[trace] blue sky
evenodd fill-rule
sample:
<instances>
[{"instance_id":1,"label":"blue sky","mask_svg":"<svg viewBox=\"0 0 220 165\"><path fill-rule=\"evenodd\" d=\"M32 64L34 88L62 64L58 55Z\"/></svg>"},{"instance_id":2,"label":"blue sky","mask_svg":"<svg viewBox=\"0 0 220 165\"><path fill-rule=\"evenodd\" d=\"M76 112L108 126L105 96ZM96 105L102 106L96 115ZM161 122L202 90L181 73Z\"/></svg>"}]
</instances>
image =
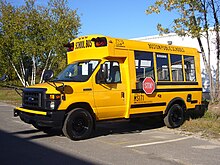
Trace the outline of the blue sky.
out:
<instances>
[{"instance_id":1,"label":"blue sky","mask_svg":"<svg viewBox=\"0 0 220 165\"><path fill-rule=\"evenodd\" d=\"M82 26L80 30L80 34L78 35L98 34L108 35L109 36L123 38L134 38L138 37L149 36L158 34L156 27L157 23L160 23L165 26L170 26L175 15L174 13L163 12L160 14L146 15L145 12L148 6L152 4L155 0L93 0L69 0L69 6L73 9L77 9L78 14L81 18L81 22ZM19 5L23 3L23 0L7 0L14 5ZM36 0L37 4L46 4L46 0Z\"/></svg>"}]
</instances>

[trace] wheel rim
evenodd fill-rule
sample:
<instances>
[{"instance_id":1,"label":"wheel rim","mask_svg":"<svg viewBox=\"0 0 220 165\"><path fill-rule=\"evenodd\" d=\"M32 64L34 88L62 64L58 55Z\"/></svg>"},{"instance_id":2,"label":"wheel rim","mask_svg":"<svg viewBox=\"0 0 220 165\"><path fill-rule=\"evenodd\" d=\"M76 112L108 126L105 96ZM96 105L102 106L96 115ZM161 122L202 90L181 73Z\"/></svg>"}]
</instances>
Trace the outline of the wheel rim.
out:
<instances>
[{"instance_id":1,"label":"wheel rim","mask_svg":"<svg viewBox=\"0 0 220 165\"><path fill-rule=\"evenodd\" d=\"M181 122L182 120L182 114L180 109L176 108L171 115L171 120L175 123L177 124Z\"/></svg>"},{"instance_id":2,"label":"wheel rim","mask_svg":"<svg viewBox=\"0 0 220 165\"><path fill-rule=\"evenodd\" d=\"M72 123L72 129L75 134L80 135L85 133L88 129L89 124L87 118L85 116L81 115L79 116L74 118L73 122Z\"/></svg>"}]
</instances>

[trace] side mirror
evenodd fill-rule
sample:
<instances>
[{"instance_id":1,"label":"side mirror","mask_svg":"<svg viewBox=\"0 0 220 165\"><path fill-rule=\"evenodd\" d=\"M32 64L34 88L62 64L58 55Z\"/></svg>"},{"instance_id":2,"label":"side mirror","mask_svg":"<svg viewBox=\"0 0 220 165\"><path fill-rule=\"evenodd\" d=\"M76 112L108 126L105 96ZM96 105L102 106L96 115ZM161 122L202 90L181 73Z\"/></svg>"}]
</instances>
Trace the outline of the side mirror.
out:
<instances>
[{"instance_id":1,"label":"side mirror","mask_svg":"<svg viewBox=\"0 0 220 165\"><path fill-rule=\"evenodd\" d=\"M56 87L57 90L64 94L72 94L73 92L73 90L71 86L67 85L64 85Z\"/></svg>"},{"instance_id":2,"label":"side mirror","mask_svg":"<svg viewBox=\"0 0 220 165\"><path fill-rule=\"evenodd\" d=\"M53 77L54 73L52 70L46 70L43 75L43 79L44 81L48 81Z\"/></svg>"},{"instance_id":3,"label":"side mirror","mask_svg":"<svg viewBox=\"0 0 220 165\"><path fill-rule=\"evenodd\" d=\"M103 65L102 63L100 69L101 70L99 70L97 78L97 83L100 83L98 84L102 83L106 83L106 82L108 75L108 69L107 64Z\"/></svg>"},{"instance_id":4,"label":"side mirror","mask_svg":"<svg viewBox=\"0 0 220 165\"><path fill-rule=\"evenodd\" d=\"M5 81L8 77L5 73L0 79L0 81Z\"/></svg>"}]
</instances>

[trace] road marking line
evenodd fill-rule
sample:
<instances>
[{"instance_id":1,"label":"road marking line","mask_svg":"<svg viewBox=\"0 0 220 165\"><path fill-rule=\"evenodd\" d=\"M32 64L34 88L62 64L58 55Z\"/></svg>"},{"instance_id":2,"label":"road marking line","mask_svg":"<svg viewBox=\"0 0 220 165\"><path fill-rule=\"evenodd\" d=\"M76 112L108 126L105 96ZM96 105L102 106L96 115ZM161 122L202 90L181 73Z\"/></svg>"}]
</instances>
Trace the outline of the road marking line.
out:
<instances>
[{"instance_id":1,"label":"road marking line","mask_svg":"<svg viewBox=\"0 0 220 165\"><path fill-rule=\"evenodd\" d=\"M192 148L201 149L205 149L209 150L213 149L220 148L220 146L216 145L202 145L198 146L192 146Z\"/></svg>"},{"instance_id":2,"label":"road marking line","mask_svg":"<svg viewBox=\"0 0 220 165\"><path fill-rule=\"evenodd\" d=\"M155 145L159 144L163 144L168 143L175 142L188 139L193 137L189 136L186 136L188 137L184 137L176 139L169 140L163 141L154 142L148 143L138 144L125 146L125 147L130 148L138 147L145 146Z\"/></svg>"}]
</instances>

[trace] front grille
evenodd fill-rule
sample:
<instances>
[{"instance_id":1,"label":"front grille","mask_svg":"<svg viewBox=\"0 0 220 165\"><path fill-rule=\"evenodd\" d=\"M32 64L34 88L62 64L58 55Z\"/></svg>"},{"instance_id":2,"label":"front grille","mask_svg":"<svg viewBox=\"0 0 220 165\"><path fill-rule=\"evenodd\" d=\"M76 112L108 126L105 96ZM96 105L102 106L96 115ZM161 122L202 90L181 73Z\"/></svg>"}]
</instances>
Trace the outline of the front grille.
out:
<instances>
[{"instance_id":1,"label":"front grille","mask_svg":"<svg viewBox=\"0 0 220 165\"><path fill-rule=\"evenodd\" d=\"M44 108L45 94L46 89L32 88L27 88L23 90L23 107L28 108L36 109L40 109Z\"/></svg>"},{"instance_id":2,"label":"front grille","mask_svg":"<svg viewBox=\"0 0 220 165\"><path fill-rule=\"evenodd\" d=\"M40 107L42 106L41 101L41 93L32 92L28 92L24 94L24 98L23 103L28 106L36 107Z\"/></svg>"}]
</instances>

